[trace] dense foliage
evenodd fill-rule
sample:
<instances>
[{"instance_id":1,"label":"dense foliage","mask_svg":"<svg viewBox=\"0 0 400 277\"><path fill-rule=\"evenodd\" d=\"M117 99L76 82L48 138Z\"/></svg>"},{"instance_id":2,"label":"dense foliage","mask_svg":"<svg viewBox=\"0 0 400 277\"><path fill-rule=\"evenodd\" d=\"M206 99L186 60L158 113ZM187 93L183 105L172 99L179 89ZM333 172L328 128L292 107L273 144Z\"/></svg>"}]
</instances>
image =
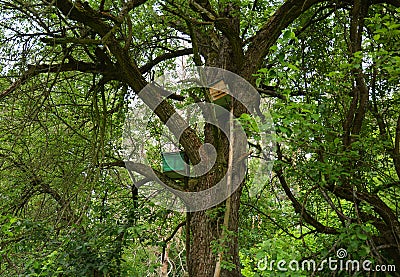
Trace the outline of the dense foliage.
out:
<instances>
[{"instance_id":1,"label":"dense foliage","mask_svg":"<svg viewBox=\"0 0 400 277\"><path fill-rule=\"evenodd\" d=\"M288 276L288 272L273 268L259 268L264 260L314 260L318 264L329 257L336 258L339 249L347 249L347 259L371 261L373 265L395 265L398 271L389 273L395 277L400 269L400 93L400 1L347 1L199 1L137 1L1 0L0 24L0 223L0 276L186 276L190 274L207 275L190 267L212 260L211 271L220 264L222 276L245 276ZM254 118L240 112L240 121L251 140L252 153L245 181L232 199L232 222L224 223L227 205L222 204L205 212L186 214L161 208L139 193L120 156L125 118L129 115L128 99L134 97L147 83L166 72L195 64L221 67L235 72L256 87L262 98L260 110L270 112L274 121L277 141L273 171L263 184L253 176L260 158L257 154L258 127L253 124ZM138 132L135 138L153 169L161 171L161 153L166 142L165 114L170 115L171 110L182 110L191 103L209 101L201 89L175 94L158 110ZM196 161L199 142L225 141L212 133L206 123L190 122L192 132L198 140L183 141L180 147L188 152L191 161ZM366 276L366 271L331 269L326 267L314 276ZM290 271L290 276L310 276L313 270ZM213 230L210 235L199 238L205 222L211 222L203 230ZM251 186L262 187L256 196L251 195ZM205 247L197 252L192 248ZM240 105L231 108L240 111Z\"/></svg>"}]
</instances>

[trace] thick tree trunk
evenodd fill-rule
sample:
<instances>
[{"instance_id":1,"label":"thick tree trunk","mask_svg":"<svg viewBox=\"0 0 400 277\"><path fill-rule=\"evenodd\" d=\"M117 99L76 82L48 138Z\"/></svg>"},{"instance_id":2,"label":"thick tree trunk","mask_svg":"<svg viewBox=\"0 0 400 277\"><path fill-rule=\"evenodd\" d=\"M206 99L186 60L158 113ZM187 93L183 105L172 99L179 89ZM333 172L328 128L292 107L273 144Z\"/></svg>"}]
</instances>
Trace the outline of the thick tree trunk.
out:
<instances>
[{"instance_id":1,"label":"thick tree trunk","mask_svg":"<svg viewBox=\"0 0 400 277\"><path fill-rule=\"evenodd\" d=\"M230 270L222 269L220 276L240 276L239 248L238 247L238 213L239 209L242 183L239 188L230 196L230 202L229 209L226 201L209 210L192 213L190 217L190 235L191 241L190 245L188 265L189 271L189 276L202 277L214 276L216 266L221 249L223 249L222 264L228 263L234 268ZM220 171L220 166L216 165L197 185L197 190L203 190L215 185L228 171L225 167ZM227 158L227 153L228 143L225 137L224 145L219 154ZM227 212L229 213L229 220L227 228L228 231L224 231L224 217ZM206 133L212 133L211 126L206 126ZM222 234L226 234L223 239Z\"/></svg>"},{"instance_id":2,"label":"thick tree trunk","mask_svg":"<svg viewBox=\"0 0 400 277\"><path fill-rule=\"evenodd\" d=\"M189 276L198 277L207 277L214 276L215 268L218 256L212 248L213 242L217 243L222 230L223 216L223 212L217 212L215 208L214 210L202 211L193 213L190 223L191 235L191 244L188 264ZM229 270L222 269L220 277L232 277L241 276L240 271L239 250L237 233L238 235L238 213L240 201L241 190L240 189L231 195L231 203L229 229L233 234L233 236L228 236L227 242L224 246L226 249L223 261L233 265L235 269ZM215 212L218 214L213 214Z\"/></svg>"},{"instance_id":3,"label":"thick tree trunk","mask_svg":"<svg viewBox=\"0 0 400 277\"><path fill-rule=\"evenodd\" d=\"M240 166L235 165L235 170L231 172L232 182L236 184L241 184L237 190L232 193L229 200L229 205L225 202L212 209L193 213L190 220L191 242L188 264L189 272L189 276L198 277L220 276L221 277L232 277L241 276L239 256L238 235L238 224L240 200L243 182L236 177L240 176L246 169L244 161ZM228 168L229 150L229 143L227 137L215 137L215 133L210 125L206 125L205 134L205 141L214 145L218 151L218 155L223 156L224 162L214 167L197 185L197 190L204 190L216 184L225 174L229 174ZM217 60L210 60L208 65L225 69L235 72L239 66L236 66L232 57L232 51L229 47L229 42L223 37ZM239 101L233 101L233 110L236 117L247 111ZM219 259L222 265L219 276L216 272L216 265ZM224 217L228 218L228 226L224 228ZM229 269L224 269L225 265L229 265ZM223 145L219 149L217 145Z\"/></svg>"}]
</instances>

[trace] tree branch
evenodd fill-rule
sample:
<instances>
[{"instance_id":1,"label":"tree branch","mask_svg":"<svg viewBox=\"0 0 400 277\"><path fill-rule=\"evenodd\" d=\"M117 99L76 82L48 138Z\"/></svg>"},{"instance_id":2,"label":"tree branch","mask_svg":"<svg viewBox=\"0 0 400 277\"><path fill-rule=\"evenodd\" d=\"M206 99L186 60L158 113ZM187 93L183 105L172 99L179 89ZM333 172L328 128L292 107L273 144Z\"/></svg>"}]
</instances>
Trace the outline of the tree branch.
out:
<instances>
[{"instance_id":1,"label":"tree branch","mask_svg":"<svg viewBox=\"0 0 400 277\"><path fill-rule=\"evenodd\" d=\"M104 167L110 167L115 166L122 167L128 169L129 173L135 172L140 174L146 177L146 183L150 180L154 181L162 185L166 185L171 188L178 191L184 191L183 187L177 185L173 179L171 179L161 172L154 169L146 165L140 163L136 163L129 161L125 161L119 160L114 162L108 163L104 163L99 166Z\"/></svg>"},{"instance_id":2,"label":"tree branch","mask_svg":"<svg viewBox=\"0 0 400 277\"><path fill-rule=\"evenodd\" d=\"M257 88L257 90L260 94L261 95L267 95L272 97L277 98L284 100L287 98L285 96L278 93L274 90L265 89L259 88Z\"/></svg>"},{"instance_id":3,"label":"tree branch","mask_svg":"<svg viewBox=\"0 0 400 277\"><path fill-rule=\"evenodd\" d=\"M48 38L49 37L44 37L39 39L44 43L52 45L59 44L65 44L72 43L76 45L100 45L104 44L104 42L100 40L84 38L76 38L70 37L58 38L54 37Z\"/></svg>"},{"instance_id":4,"label":"tree branch","mask_svg":"<svg viewBox=\"0 0 400 277\"><path fill-rule=\"evenodd\" d=\"M68 0L58 0L52 3L66 16L91 28L102 37L104 42L117 61L119 68L118 72L121 76L121 80L125 81L136 93L140 92L146 87L147 83L139 69L135 60L132 60L127 49L123 49L115 37L115 29L117 26L112 27L100 20L99 14L87 5L83 5L79 0L74 4ZM192 164L196 164L200 162L200 156L198 150L202 144L195 131L188 127L184 120L178 115L171 121L171 125L168 126L174 134L181 134L180 130L184 130L180 138L180 142L184 148ZM141 93L140 96L146 105L153 110L163 123L166 123L176 112L173 106L163 98L155 86L151 86L151 93ZM143 1L130 1L129 3L134 6ZM160 103L155 108L154 103Z\"/></svg>"},{"instance_id":5,"label":"tree branch","mask_svg":"<svg viewBox=\"0 0 400 277\"><path fill-rule=\"evenodd\" d=\"M168 242L173 238L180 228L186 225L186 221L184 221L182 222L176 226L175 230L172 233L169 237L164 240L164 243L167 243Z\"/></svg>"},{"instance_id":6,"label":"tree branch","mask_svg":"<svg viewBox=\"0 0 400 277\"><path fill-rule=\"evenodd\" d=\"M210 2L207 0L197 0L199 1L194 0L190 0L189 3L190 7L191 6L194 11L199 12L203 19L207 21L215 21L217 18L216 12L212 10Z\"/></svg>"},{"instance_id":7,"label":"tree branch","mask_svg":"<svg viewBox=\"0 0 400 277\"><path fill-rule=\"evenodd\" d=\"M303 219L309 224L313 226L318 232L328 234L337 234L338 232L336 229L322 224L310 215L303 206L295 197L292 193L287 182L286 181L285 177L284 177L282 168L281 168L277 170L276 169L276 173L280 182L280 183L286 194L291 201L296 213L300 214ZM282 154L279 145L277 145L277 149L278 159L282 161Z\"/></svg>"},{"instance_id":8,"label":"tree branch","mask_svg":"<svg viewBox=\"0 0 400 277\"><path fill-rule=\"evenodd\" d=\"M99 65L92 63L88 63L74 60L67 63L58 64L50 65L52 64L29 65L28 66L29 69L16 81L7 88L7 89L0 93L0 100L11 94L28 80L33 77L45 73L52 73L73 71L77 71L87 73L96 73L103 74L109 80L115 79L116 80L120 79L120 75L118 73L113 67L109 68Z\"/></svg>"},{"instance_id":9,"label":"tree branch","mask_svg":"<svg viewBox=\"0 0 400 277\"><path fill-rule=\"evenodd\" d=\"M112 30L111 26L103 22L100 18L102 18L102 14L92 9L86 2L82 3L81 1L77 1L74 3L68 0L54 0L56 1L47 0L49 4L53 5L59 9L65 17L84 23L87 26L91 28L102 37L106 35L110 30Z\"/></svg>"},{"instance_id":10,"label":"tree branch","mask_svg":"<svg viewBox=\"0 0 400 277\"><path fill-rule=\"evenodd\" d=\"M269 48L274 44L281 34L283 30L289 26L294 20L316 3L323 2L323 0L289 0L284 3L254 36L250 40L250 44L246 53L245 54L244 76L253 83L255 77L251 76L261 67L263 59L269 51Z\"/></svg>"},{"instance_id":11,"label":"tree branch","mask_svg":"<svg viewBox=\"0 0 400 277\"><path fill-rule=\"evenodd\" d=\"M193 49L191 48L186 48L188 49L183 49L170 52L166 53L163 54L150 61L144 65L139 69L141 73L145 73L149 71L155 66L159 63L166 60L182 56L186 55L193 54Z\"/></svg>"},{"instance_id":12,"label":"tree branch","mask_svg":"<svg viewBox=\"0 0 400 277\"><path fill-rule=\"evenodd\" d=\"M281 230L288 235L296 239L301 239L307 235L311 234L316 232L316 230L313 230L309 232L302 234L298 237L291 233L280 224L272 217L255 206L251 204L247 203L245 203L242 205L248 206L256 211L268 219Z\"/></svg>"},{"instance_id":13,"label":"tree branch","mask_svg":"<svg viewBox=\"0 0 400 277\"><path fill-rule=\"evenodd\" d=\"M119 20L123 20L123 19L130 11L148 1L146 0L132 0L125 3L125 4L121 10L118 16Z\"/></svg>"},{"instance_id":14,"label":"tree branch","mask_svg":"<svg viewBox=\"0 0 400 277\"><path fill-rule=\"evenodd\" d=\"M290 189L283 175L283 171L279 169L276 173L283 189L288 197L291 201L296 213L300 214L303 219L309 224L313 226L318 232L328 234L337 234L338 232L336 229L322 224L310 215L302 205L303 204L299 203L290 190Z\"/></svg>"},{"instance_id":15,"label":"tree branch","mask_svg":"<svg viewBox=\"0 0 400 277\"><path fill-rule=\"evenodd\" d=\"M178 224L170 236L163 241L162 255L161 262L164 263L165 254L167 243L173 238L180 228L186 225L186 221L184 221L179 224Z\"/></svg>"}]
</instances>

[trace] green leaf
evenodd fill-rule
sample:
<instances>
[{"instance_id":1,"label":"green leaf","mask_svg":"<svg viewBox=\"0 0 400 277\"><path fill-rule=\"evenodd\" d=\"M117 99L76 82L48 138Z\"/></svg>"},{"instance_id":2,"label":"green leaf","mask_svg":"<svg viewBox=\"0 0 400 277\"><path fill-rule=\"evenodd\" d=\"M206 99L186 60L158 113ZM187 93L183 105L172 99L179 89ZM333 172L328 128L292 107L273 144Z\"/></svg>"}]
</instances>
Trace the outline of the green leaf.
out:
<instances>
[{"instance_id":1,"label":"green leaf","mask_svg":"<svg viewBox=\"0 0 400 277\"><path fill-rule=\"evenodd\" d=\"M287 64L287 66L291 69L296 71L300 71L300 70L296 65L292 64Z\"/></svg>"},{"instance_id":2,"label":"green leaf","mask_svg":"<svg viewBox=\"0 0 400 277\"><path fill-rule=\"evenodd\" d=\"M278 58L281 63L283 63L283 62L285 58L285 54L283 53L279 53Z\"/></svg>"},{"instance_id":3,"label":"green leaf","mask_svg":"<svg viewBox=\"0 0 400 277\"><path fill-rule=\"evenodd\" d=\"M283 35L284 40L285 39L289 39L291 35L291 30L286 30Z\"/></svg>"},{"instance_id":4,"label":"green leaf","mask_svg":"<svg viewBox=\"0 0 400 277\"><path fill-rule=\"evenodd\" d=\"M369 237L365 234L360 232L357 232L357 237L362 240L367 240L368 238Z\"/></svg>"}]
</instances>

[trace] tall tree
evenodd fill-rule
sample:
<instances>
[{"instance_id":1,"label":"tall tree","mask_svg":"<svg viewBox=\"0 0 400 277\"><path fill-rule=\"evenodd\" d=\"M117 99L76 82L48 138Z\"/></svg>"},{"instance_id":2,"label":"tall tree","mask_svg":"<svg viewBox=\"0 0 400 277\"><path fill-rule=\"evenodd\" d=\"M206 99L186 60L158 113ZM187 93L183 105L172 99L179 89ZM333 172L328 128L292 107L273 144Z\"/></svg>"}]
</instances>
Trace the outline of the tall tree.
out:
<instances>
[{"instance_id":1,"label":"tall tree","mask_svg":"<svg viewBox=\"0 0 400 277\"><path fill-rule=\"evenodd\" d=\"M85 203L85 199L74 200L67 196L80 189L77 183L84 183L96 178L109 178L102 175L102 167L125 166L123 162L115 159L115 149L111 144L121 128L121 117L125 110L124 94L132 91L142 97L143 102L150 105L153 98L162 99L162 91L155 89L152 95L138 93L148 84L156 66L173 66L166 61L185 55L191 55L194 64L210 66L228 70L237 74L256 87L258 70L268 67L268 58L273 56L271 49L289 26L293 26L299 34L304 33L339 11L344 11L343 39L348 44L341 44L341 49L353 66L347 80L351 89L344 103L344 117L340 138L344 153L353 153L364 126L371 92L363 71L363 64L359 57L367 29L365 22L369 12L378 7L389 10L393 7L400 7L400 1L394 0L379 1L367 0L341 1L305 0L271 1L152 1L140 0L118 1L91 1L49 0L21 1L1 0L3 40L3 71L11 76L0 95L0 99L11 113L24 113L26 122L50 122L44 134L36 134L33 125L17 122L25 135L16 147L10 144L0 154L7 161L6 168L16 168L15 179L31 185L21 188L22 202L19 208L23 207L36 190L47 194L59 205L60 218L67 224L80 223L85 214L76 214L71 204ZM229 204L221 204L213 215L208 211L197 211L188 215L188 256L187 265L190 276L241 276L237 236L242 185L229 197ZM321 195L330 203L328 192L340 199L354 203L357 212L355 216L360 223L370 221L378 232L373 240L376 246L387 249L388 257L395 261L399 254L400 223L394 209L377 194L358 183L362 178L354 170L359 165L351 159L341 163L343 172L355 174L344 174L333 180L329 174L320 174L327 184L321 190ZM188 188L194 191L204 190L216 184L228 169L229 157L227 138L214 131L210 123L204 126L204 142L213 144L218 151L219 158L210 171ZM337 234L339 230L315 218L293 194L283 165L274 170L284 191L306 223L320 233ZM41 151L30 146L40 139L43 145L57 139L61 140L46 152L56 153L61 148L64 156L72 155L82 157L82 163L75 159L66 172L65 166L49 155L46 165L42 159L30 160L24 151ZM201 137L192 127L187 128L179 118L175 123L183 132L179 141L193 166L200 162ZM278 75L276 84L258 84L260 93L278 99L300 96L312 98L314 91L305 89L284 95ZM176 110L174 102L182 98L176 95L175 99L164 99L154 111L164 125ZM398 120L393 147L386 149L392 156L392 160L399 178L400 119ZM212 242L219 241L223 232L229 233L223 256L213 250ZM233 101L232 111L236 118L249 111L238 101ZM389 136L381 114L375 110L382 137ZM81 171L74 179L75 185L61 186L63 178ZM278 165L285 163L285 149L279 145L277 153ZM196 101L210 101L201 91L191 97ZM79 126L90 129L92 137L81 136ZM358 210L360 203L366 203L373 208L370 212ZM50 170L59 171L57 179L46 179ZM349 219L331 204L341 221ZM304 48L314 48L311 40L304 40ZM56 112L43 111L49 105L54 105ZM71 114L76 112L76 121L71 128ZM315 67L304 74L313 75L319 68ZM218 228L224 222L224 214L228 214L225 228ZM140 167L134 167L138 172L150 178ZM64 103L73 103L72 108L61 108ZM73 141L59 138L73 134ZM328 163L322 153L317 161ZM294 31L290 31L282 36L291 37ZM12 106L19 101L18 108ZM88 162L87 154L93 158Z\"/></svg>"}]
</instances>

